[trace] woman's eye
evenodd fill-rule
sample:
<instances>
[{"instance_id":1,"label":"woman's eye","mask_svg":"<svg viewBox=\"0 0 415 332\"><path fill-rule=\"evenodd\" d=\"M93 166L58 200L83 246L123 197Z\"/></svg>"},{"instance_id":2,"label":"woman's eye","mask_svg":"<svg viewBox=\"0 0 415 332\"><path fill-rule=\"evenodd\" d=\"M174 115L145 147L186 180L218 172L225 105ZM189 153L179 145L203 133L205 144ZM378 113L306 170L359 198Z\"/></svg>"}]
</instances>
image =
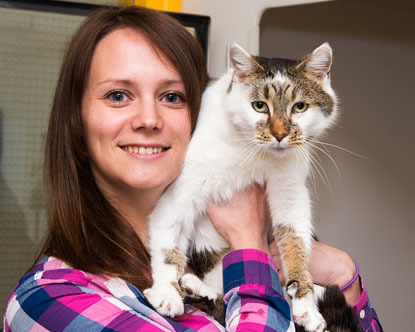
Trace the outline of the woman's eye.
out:
<instances>
[{"instance_id":1,"label":"woman's eye","mask_svg":"<svg viewBox=\"0 0 415 332\"><path fill-rule=\"evenodd\" d=\"M293 111L297 113L301 113L307 110L308 106L309 105L303 102L299 102L297 103L293 106Z\"/></svg>"},{"instance_id":2,"label":"woman's eye","mask_svg":"<svg viewBox=\"0 0 415 332\"><path fill-rule=\"evenodd\" d=\"M261 101L256 101L252 103L252 108L253 106L254 110L260 113L267 113L268 111L268 107L266 103Z\"/></svg>"},{"instance_id":3,"label":"woman's eye","mask_svg":"<svg viewBox=\"0 0 415 332\"><path fill-rule=\"evenodd\" d=\"M121 91L111 91L107 96L108 99L112 102L116 103L120 103L128 100L128 97L125 92Z\"/></svg>"},{"instance_id":4,"label":"woman's eye","mask_svg":"<svg viewBox=\"0 0 415 332\"><path fill-rule=\"evenodd\" d=\"M163 101L168 102L166 103L170 103L177 104L183 102L184 100L179 94L175 93L168 93L163 97Z\"/></svg>"}]
</instances>

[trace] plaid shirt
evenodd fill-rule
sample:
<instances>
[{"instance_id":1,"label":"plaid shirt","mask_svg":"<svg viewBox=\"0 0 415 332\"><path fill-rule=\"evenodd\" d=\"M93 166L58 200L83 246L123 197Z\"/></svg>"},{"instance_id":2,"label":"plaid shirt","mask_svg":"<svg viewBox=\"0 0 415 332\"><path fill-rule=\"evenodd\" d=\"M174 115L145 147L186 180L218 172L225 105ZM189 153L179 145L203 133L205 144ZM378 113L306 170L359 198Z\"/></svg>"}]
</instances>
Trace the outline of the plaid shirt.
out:
<instances>
[{"instance_id":1,"label":"plaid shirt","mask_svg":"<svg viewBox=\"0 0 415 332\"><path fill-rule=\"evenodd\" d=\"M94 275L72 268L60 260L53 257L45 257L22 277L11 294L7 303L4 324L5 331L149 331L193 331L208 332L225 331L225 328L203 312L187 306L185 315L176 317L174 321L160 315L154 311L137 288L121 279ZM270 257L261 251L246 249L230 252L223 261L224 295L226 315L226 331L243 331L272 332L295 331L289 307L284 298L275 267ZM381 331L374 311L370 306L364 288L363 293L355 309L360 314L363 331Z\"/></svg>"}]
</instances>

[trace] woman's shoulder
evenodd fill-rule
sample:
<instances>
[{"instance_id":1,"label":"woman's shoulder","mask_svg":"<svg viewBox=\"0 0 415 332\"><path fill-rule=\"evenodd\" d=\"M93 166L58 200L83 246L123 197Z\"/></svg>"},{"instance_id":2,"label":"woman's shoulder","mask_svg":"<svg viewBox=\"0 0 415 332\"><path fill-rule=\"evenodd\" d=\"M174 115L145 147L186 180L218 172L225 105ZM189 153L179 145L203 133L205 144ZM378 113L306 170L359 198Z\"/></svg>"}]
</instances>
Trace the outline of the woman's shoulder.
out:
<instances>
[{"instance_id":1,"label":"woman's shoulder","mask_svg":"<svg viewBox=\"0 0 415 332\"><path fill-rule=\"evenodd\" d=\"M35 285L40 286L45 286L53 284L57 285L62 284L75 284L78 286L86 288L95 289L98 291L109 292L109 288L105 286L113 278L88 273L72 267L59 258L48 256L44 256L27 272L19 280L13 292L17 294L25 293Z\"/></svg>"},{"instance_id":2,"label":"woman's shoulder","mask_svg":"<svg viewBox=\"0 0 415 332\"><path fill-rule=\"evenodd\" d=\"M29 330L29 326L37 323L47 316L48 322L55 321L57 312L60 312L60 321L70 323L78 316L85 316L86 311L92 323L102 324L99 315L94 308L104 308L110 313L116 313L126 311L132 311L144 317L152 314L153 310L146 305L144 297L136 287L119 278L97 275L73 268L60 259L53 257L45 256L34 265L18 282L8 298L5 315L5 331L8 331L7 326L13 323L19 325L18 330ZM23 322L28 322L28 326L22 326Z\"/></svg>"},{"instance_id":3,"label":"woman's shoulder","mask_svg":"<svg viewBox=\"0 0 415 332\"><path fill-rule=\"evenodd\" d=\"M93 274L72 267L59 258L48 256L44 256L26 273L21 277L11 295L18 296L42 289L49 289L48 286L53 287L54 290L60 288L61 292L70 291L72 286L76 286L80 292L100 294L102 296L112 296L128 302L130 305L132 301L138 303L145 304L145 299L141 292L133 285L120 278L111 276ZM51 296L57 295L52 292Z\"/></svg>"}]
</instances>

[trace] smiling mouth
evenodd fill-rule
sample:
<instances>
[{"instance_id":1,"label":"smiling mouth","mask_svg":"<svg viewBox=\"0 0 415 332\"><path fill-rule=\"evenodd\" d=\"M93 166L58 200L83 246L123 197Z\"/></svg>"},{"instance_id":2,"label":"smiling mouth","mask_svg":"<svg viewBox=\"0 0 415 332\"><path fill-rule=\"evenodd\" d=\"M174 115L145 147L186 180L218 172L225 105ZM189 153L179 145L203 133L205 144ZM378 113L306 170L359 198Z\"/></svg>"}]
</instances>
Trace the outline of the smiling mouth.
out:
<instances>
[{"instance_id":1,"label":"smiling mouth","mask_svg":"<svg viewBox=\"0 0 415 332\"><path fill-rule=\"evenodd\" d=\"M169 148L159 147L151 147L133 146L122 146L121 148L126 151L132 153L142 155L146 155L157 154L162 152L168 149Z\"/></svg>"}]
</instances>

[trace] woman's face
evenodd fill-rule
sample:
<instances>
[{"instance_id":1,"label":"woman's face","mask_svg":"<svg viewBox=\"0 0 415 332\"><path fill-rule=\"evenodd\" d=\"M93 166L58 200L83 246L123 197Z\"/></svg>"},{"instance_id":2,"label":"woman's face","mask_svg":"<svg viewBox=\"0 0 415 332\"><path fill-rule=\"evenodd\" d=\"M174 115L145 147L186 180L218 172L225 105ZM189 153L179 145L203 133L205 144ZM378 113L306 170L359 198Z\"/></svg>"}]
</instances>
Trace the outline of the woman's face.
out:
<instances>
[{"instance_id":1,"label":"woman's face","mask_svg":"<svg viewBox=\"0 0 415 332\"><path fill-rule=\"evenodd\" d=\"M186 148L191 134L190 120L184 85L180 76L173 66L159 54L155 50L151 44L139 33L132 29L126 28L116 30L106 36L98 43L92 61L87 87L82 104L82 118L93 174L101 190L106 194L124 197L150 191L159 195L178 175L183 165Z\"/></svg>"}]
</instances>

